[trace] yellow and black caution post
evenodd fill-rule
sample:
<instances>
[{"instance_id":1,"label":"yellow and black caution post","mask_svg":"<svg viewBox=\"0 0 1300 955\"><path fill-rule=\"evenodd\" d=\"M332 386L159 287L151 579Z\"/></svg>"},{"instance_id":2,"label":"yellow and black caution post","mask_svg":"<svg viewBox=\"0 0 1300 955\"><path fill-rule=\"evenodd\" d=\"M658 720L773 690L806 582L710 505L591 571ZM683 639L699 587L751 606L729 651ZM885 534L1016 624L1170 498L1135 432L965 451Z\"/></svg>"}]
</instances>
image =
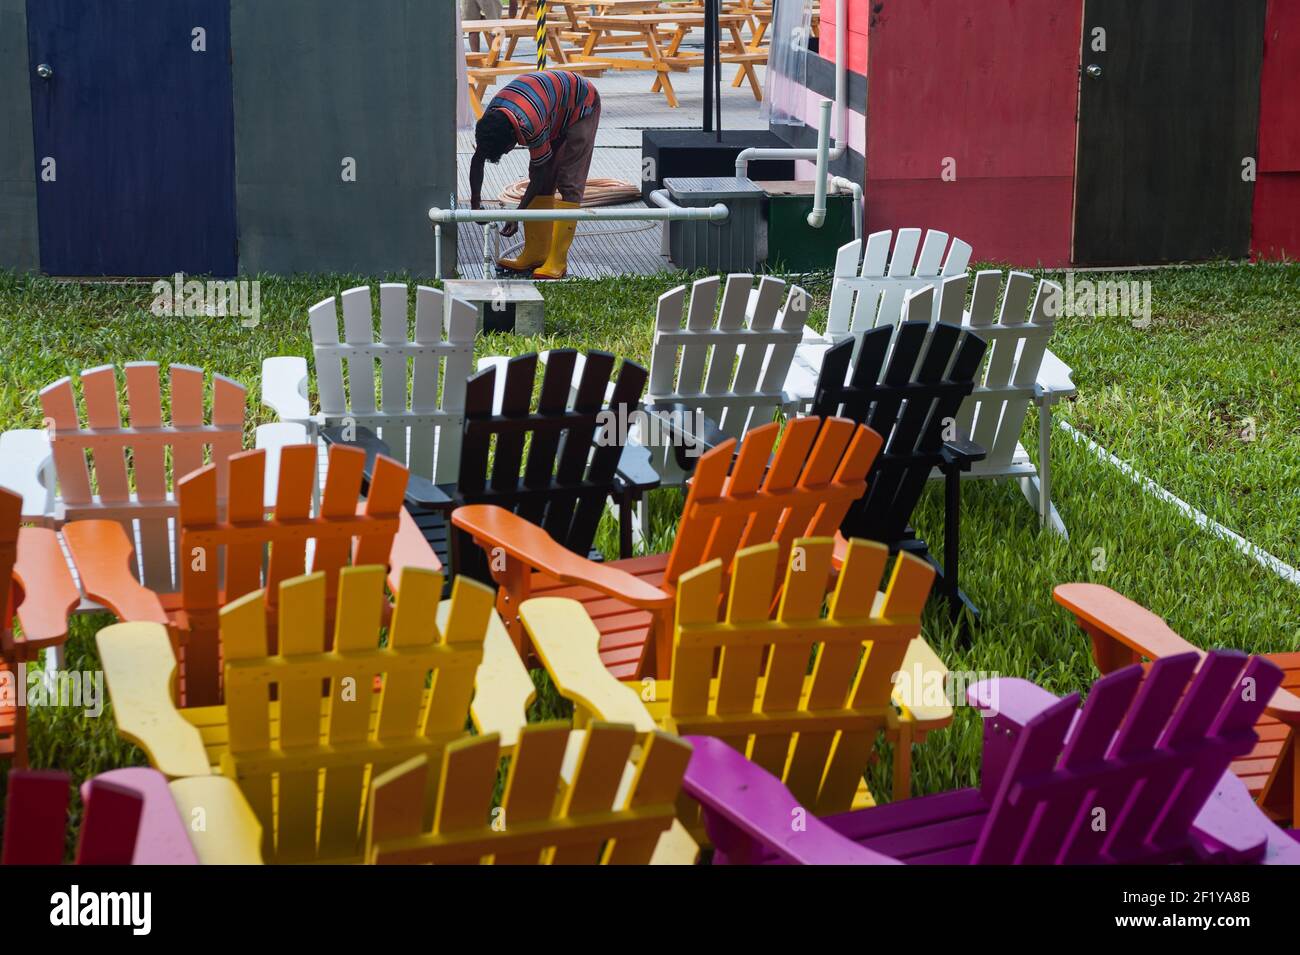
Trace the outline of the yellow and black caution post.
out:
<instances>
[{"instance_id":1,"label":"yellow and black caution post","mask_svg":"<svg viewBox=\"0 0 1300 955\"><path fill-rule=\"evenodd\" d=\"M546 22L548 5L548 0L538 0L536 11L536 34L537 66L538 70L545 70L547 65L546 40Z\"/></svg>"}]
</instances>

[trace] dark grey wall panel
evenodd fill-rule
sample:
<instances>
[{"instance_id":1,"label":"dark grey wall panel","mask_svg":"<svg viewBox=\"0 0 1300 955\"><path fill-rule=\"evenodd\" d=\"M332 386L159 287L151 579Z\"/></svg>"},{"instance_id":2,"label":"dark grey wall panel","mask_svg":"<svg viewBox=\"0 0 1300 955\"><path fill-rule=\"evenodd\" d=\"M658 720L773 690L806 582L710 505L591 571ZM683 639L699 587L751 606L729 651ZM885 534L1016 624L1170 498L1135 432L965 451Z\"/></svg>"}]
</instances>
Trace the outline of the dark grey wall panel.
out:
<instances>
[{"instance_id":1,"label":"dark grey wall panel","mask_svg":"<svg viewBox=\"0 0 1300 955\"><path fill-rule=\"evenodd\" d=\"M33 270L39 267L39 247L28 62L26 8L25 0L0 0L0 268Z\"/></svg>"},{"instance_id":2,"label":"dark grey wall panel","mask_svg":"<svg viewBox=\"0 0 1300 955\"><path fill-rule=\"evenodd\" d=\"M428 276L434 269L433 230L426 214L431 205L445 205L456 187L454 58L461 49L446 0L231 0L235 112L236 180L240 265L242 272L356 271L370 273L405 270ZM445 230L444 262L455 263L454 229ZM344 157L356 161L356 182L342 181Z\"/></svg>"}]
</instances>

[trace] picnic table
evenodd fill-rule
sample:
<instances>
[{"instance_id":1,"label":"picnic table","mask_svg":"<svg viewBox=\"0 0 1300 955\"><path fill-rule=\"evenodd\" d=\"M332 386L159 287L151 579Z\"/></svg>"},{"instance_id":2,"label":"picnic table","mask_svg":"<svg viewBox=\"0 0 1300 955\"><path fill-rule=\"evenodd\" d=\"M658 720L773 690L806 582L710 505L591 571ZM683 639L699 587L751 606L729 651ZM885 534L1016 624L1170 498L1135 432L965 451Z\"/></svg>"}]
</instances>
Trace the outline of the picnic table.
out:
<instances>
[{"instance_id":1,"label":"picnic table","mask_svg":"<svg viewBox=\"0 0 1300 955\"><path fill-rule=\"evenodd\" d=\"M489 41L486 52L467 52L467 77L470 102L476 116L481 117L484 109L483 95L502 76L522 75L536 70L536 62L515 60L511 58L520 38L533 36L536 28L535 20L516 18L466 21L462 25L466 35L479 34ZM546 39L550 65L590 75L600 75L606 69L601 63L579 63L571 61L570 52L560 42L561 22L548 22Z\"/></svg>"},{"instance_id":2,"label":"picnic table","mask_svg":"<svg viewBox=\"0 0 1300 955\"><path fill-rule=\"evenodd\" d=\"M704 26L704 14L667 12L635 15L593 15L586 18L586 36L581 50L570 54L570 62L589 64L601 63L607 69L653 71L657 75L650 91L663 93L671 108L679 104L669 73L684 72L703 63L703 54L681 52L681 42L692 29ZM762 91L753 67L757 63L766 63L767 51L749 51L740 32L748 22L747 14L729 13L718 16L719 28L731 37L720 37L720 58L723 63L737 64L748 79L755 98L761 102ZM672 29L665 46L659 33L662 28ZM639 54L629 57L610 55L616 53Z\"/></svg>"}]
</instances>

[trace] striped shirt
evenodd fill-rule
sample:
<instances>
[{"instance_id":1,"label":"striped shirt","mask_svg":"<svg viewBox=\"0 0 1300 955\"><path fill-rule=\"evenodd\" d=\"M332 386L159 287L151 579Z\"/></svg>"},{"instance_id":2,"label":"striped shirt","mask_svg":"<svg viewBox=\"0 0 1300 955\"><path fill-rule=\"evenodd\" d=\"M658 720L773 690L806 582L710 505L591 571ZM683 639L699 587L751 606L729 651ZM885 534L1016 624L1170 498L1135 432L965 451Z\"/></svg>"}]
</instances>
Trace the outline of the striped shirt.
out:
<instances>
[{"instance_id":1,"label":"striped shirt","mask_svg":"<svg viewBox=\"0 0 1300 955\"><path fill-rule=\"evenodd\" d=\"M503 109L514 127L518 143L530 150L530 168L551 160L553 154L552 143L559 139L570 125L591 114L600 104L595 86L578 74L562 70L549 70L525 74L510 82L488 103L488 109Z\"/></svg>"}]
</instances>

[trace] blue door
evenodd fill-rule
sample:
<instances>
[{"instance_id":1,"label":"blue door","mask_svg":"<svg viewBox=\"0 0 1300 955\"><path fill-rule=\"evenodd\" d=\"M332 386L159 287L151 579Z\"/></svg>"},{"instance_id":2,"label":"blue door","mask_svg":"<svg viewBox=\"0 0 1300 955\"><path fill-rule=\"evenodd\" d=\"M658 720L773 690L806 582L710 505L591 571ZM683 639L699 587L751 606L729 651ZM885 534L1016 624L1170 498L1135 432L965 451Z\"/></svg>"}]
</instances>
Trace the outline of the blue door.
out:
<instances>
[{"instance_id":1,"label":"blue door","mask_svg":"<svg viewBox=\"0 0 1300 955\"><path fill-rule=\"evenodd\" d=\"M42 271L54 275L158 276L179 272L225 276L236 273L236 230L229 0L27 0L28 34Z\"/></svg>"}]
</instances>

